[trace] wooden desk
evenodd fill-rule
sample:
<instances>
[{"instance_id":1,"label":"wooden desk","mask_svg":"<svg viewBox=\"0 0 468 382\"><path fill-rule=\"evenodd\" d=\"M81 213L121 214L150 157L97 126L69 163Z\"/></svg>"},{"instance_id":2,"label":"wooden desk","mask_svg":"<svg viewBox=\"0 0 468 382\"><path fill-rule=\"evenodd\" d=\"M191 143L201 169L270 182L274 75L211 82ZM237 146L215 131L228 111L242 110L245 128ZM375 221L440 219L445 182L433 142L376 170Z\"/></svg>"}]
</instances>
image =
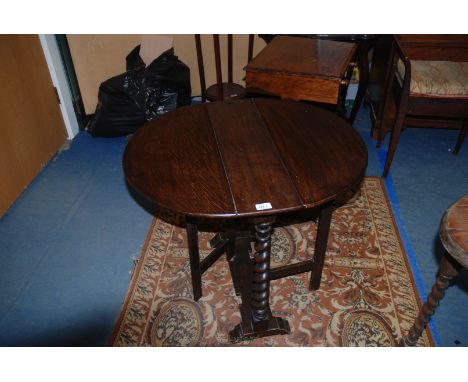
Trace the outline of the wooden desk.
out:
<instances>
[{"instance_id":1,"label":"wooden desk","mask_svg":"<svg viewBox=\"0 0 468 382\"><path fill-rule=\"evenodd\" d=\"M352 72L350 64L356 53L356 44L326 40L281 36L276 36L246 67L246 87L249 92L263 92L279 96L284 99L315 101L339 106L340 96L344 96L343 92L347 87Z\"/></svg>"},{"instance_id":2,"label":"wooden desk","mask_svg":"<svg viewBox=\"0 0 468 382\"><path fill-rule=\"evenodd\" d=\"M348 120L352 124L363 101L367 91L369 82L369 59L368 55L371 48L381 35L363 34L307 34L303 35L299 34L286 35L286 36L308 38L346 42L351 42L357 44L357 50L356 54L357 58L357 64L359 71L359 83L355 99ZM268 45L277 35L271 34L258 34Z\"/></svg>"},{"instance_id":3,"label":"wooden desk","mask_svg":"<svg viewBox=\"0 0 468 382\"><path fill-rule=\"evenodd\" d=\"M289 333L288 322L271 314L269 303L270 280L311 270L311 289L319 288L334 200L362 181L367 163L367 150L360 136L346 121L334 114L303 103L273 99L250 99L213 102L174 110L155 119L137 131L127 146L124 154L123 165L128 184L155 205L185 217L191 263L193 291L196 300L201 296L201 275L221 254L227 254L235 289L242 298L242 321L230 334L233 341L246 338ZM271 228L279 215L294 212L304 212L315 208L319 209L320 220L313 260L281 267L270 270ZM211 241L215 248L211 255L199 262L197 228L202 218L216 224L220 233ZM251 240L255 241L254 252L250 245ZM256 235L252 239L252 227Z\"/></svg>"}]
</instances>

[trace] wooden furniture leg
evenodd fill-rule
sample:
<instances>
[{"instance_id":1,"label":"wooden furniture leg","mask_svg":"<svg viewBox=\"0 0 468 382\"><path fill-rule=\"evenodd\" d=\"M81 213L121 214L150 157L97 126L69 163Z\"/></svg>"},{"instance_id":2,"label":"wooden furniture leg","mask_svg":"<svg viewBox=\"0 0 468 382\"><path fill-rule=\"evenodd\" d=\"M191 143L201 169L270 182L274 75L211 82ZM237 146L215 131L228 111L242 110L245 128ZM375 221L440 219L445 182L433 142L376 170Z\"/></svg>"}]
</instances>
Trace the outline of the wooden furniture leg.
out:
<instances>
[{"instance_id":1,"label":"wooden furniture leg","mask_svg":"<svg viewBox=\"0 0 468 382\"><path fill-rule=\"evenodd\" d=\"M332 215L334 208L333 204L330 204L321 208L318 225L313 262L313 266L311 272L309 290L315 290L319 289L320 285L323 268L327 246L328 238Z\"/></svg>"},{"instance_id":2,"label":"wooden furniture leg","mask_svg":"<svg viewBox=\"0 0 468 382\"><path fill-rule=\"evenodd\" d=\"M204 66L202 50L201 41L201 35L199 34L195 34L195 38L197 57L199 72L201 87L201 99L203 103L206 102L206 86L204 70Z\"/></svg>"},{"instance_id":3,"label":"wooden furniture leg","mask_svg":"<svg viewBox=\"0 0 468 382\"><path fill-rule=\"evenodd\" d=\"M188 243L190 265L191 273L191 277L193 293L193 297L195 301L198 301L202 296L201 271L200 266L200 261L198 241L198 229L196 224L191 222L186 222L186 228Z\"/></svg>"},{"instance_id":4,"label":"wooden furniture leg","mask_svg":"<svg viewBox=\"0 0 468 382\"><path fill-rule=\"evenodd\" d=\"M383 177L387 177L395 152L404 123L407 105L407 97L404 92L398 108L398 111L394 125L391 134L389 146L386 160L383 173Z\"/></svg>"},{"instance_id":5,"label":"wooden furniture leg","mask_svg":"<svg viewBox=\"0 0 468 382\"><path fill-rule=\"evenodd\" d=\"M198 228L195 221L187 220L186 223L186 229L188 244L192 286L194 300L197 301L202 297L202 283L201 278L202 274L210 268L220 256L228 251L228 245L230 242L229 237L222 233L217 234L209 241L213 249L201 262L200 259L198 241Z\"/></svg>"},{"instance_id":6,"label":"wooden furniture leg","mask_svg":"<svg viewBox=\"0 0 468 382\"><path fill-rule=\"evenodd\" d=\"M220 51L220 46L219 35L214 33L213 37L213 41L215 56L216 77L217 79L217 100L223 100L224 98L222 80L221 60Z\"/></svg>"},{"instance_id":7,"label":"wooden furniture leg","mask_svg":"<svg viewBox=\"0 0 468 382\"><path fill-rule=\"evenodd\" d=\"M434 313L436 308L439 304L440 300L444 297L445 291L448 287L451 279L459 274L459 264L455 262L455 260L451 258L447 251L441 260L438 275L425 304L422 307L413 325L408 333L400 343L400 346L414 346L417 342L428 322L430 318Z\"/></svg>"},{"instance_id":8,"label":"wooden furniture leg","mask_svg":"<svg viewBox=\"0 0 468 382\"><path fill-rule=\"evenodd\" d=\"M255 226L256 234L253 275L252 288L252 296L251 305L254 321L258 322L266 320L270 318L271 314L269 306L269 292L270 282L269 277L271 246L271 232L272 228L271 223L260 223Z\"/></svg>"},{"instance_id":9,"label":"wooden furniture leg","mask_svg":"<svg viewBox=\"0 0 468 382\"><path fill-rule=\"evenodd\" d=\"M353 106L348 121L349 119L350 124L353 124L358 111L364 98L368 86L369 70L369 64L368 53L370 46L370 40L363 40L358 43L357 52L357 56L359 72L359 81L358 88Z\"/></svg>"},{"instance_id":10,"label":"wooden furniture leg","mask_svg":"<svg viewBox=\"0 0 468 382\"><path fill-rule=\"evenodd\" d=\"M250 62L251 61L253 56L254 40L254 34L249 34L248 51L248 62Z\"/></svg>"},{"instance_id":11,"label":"wooden furniture leg","mask_svg":"<svg viewBox=\"0 0 468 382\"><path fill-rule=\"evenodd\" d=\"M231 342L234 342L250 338L254 338L282 334L289 334L290 330L288 322L280 317L274 317L271 312L269 304L270 279L269 275L270 265L271 237L272 222L260 222L255 225L256 236L255 251L253 261L248 262L247 257L251 259L245 251L239 254L242 259L242 265L247 272L250 264L251 273L249 271L251 277L250 290L243 290L241 310L242 321L229 334ZM243 285L246 285L247 279L243 279Z\"/></svg>"},{"instance_id":12,"label":"wooden furniture leg","mask_svg":"<svg viewBox=\"0 0 468 382\"><path fill-rule=\"evenodd\" d=\"M454 149L453 154L457 155L463 143L465 138L468 131L468 119L466 120L464 120L463 126L458 136L456 144Z\"/></svg>"},{"instance_id":13,"label":"wooden furniture leg","mask_svg":"<svg viewBox=\"0 0 468 382\"><path fill-rule=\"evenodd\" d=\"M249 253L250 249L250 232L241 233L229 232L229 242L227 248L227 258L229 266L235 292L237 296L241 296L242 282L242 274L241 261L238 261L238 257L239 257L241 253Z\"/></svg>"}]
</instances>

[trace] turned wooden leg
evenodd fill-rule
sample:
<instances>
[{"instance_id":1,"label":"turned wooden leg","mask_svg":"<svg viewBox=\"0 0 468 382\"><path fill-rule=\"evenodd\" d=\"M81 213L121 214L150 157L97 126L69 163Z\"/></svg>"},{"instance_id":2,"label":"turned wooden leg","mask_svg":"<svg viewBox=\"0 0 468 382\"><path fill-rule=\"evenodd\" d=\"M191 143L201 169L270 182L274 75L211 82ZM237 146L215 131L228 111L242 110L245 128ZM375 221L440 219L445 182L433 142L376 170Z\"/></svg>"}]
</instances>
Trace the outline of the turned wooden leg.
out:
<instances>
[{"instance_id":1,"label":"turned wooden leg","mask_svg":"<svg viewBox=\"0 0 468 382\"><path fill-rule=\"evenodd\" d=\"M270 281L270 258L272 221L255 223L255 235L256 239L254 247L255 251L251 265L252 269L250 287L250 291L242 291L242 302L241 311L242 321L229 333L230 339L233 342L245 339L281 334L289 334L290 330L288 322L282 318L272 316L269 303ZM243 287L248 287L245 283Z\"/></svg>"},{"instance_id":2,"label":"turned wooden leg","mask_svg":"<svg viewBox=\"0 0 468 382\"><path fill-rule=\"evenodd\" d=\"M448 287L451 279L459 273L458 264L450 257L448 253L446 253L441 260L438 275L425 304L422 307L413 325L404 339L400 342L400 346L414 346L417 342L428 322L430 318L434 313L436 308L439 304L440 300L444 297L445 291Z\"/></svg>"},{"instance_id":3,"label":"turned wooden leg","mask_svg":"<svg viewBox=\"0 0 468 382\"><path fill-rule=\"evenodd\" d=\"M255 226L256 234L253 275L252 288L252 294L251 307L254 320L259 321L269 319L271 315L269 304L269 296L270 282L269 278L270 262L271 240L271 223L260 223Z\"/></svg>"},{"instance_id":4,"label":"turned wooden leg","mask_svg":"<svg viewBox=\"0 0 468 382\"><path fill-rule=\"evenodd\" d=\"M191 222L186 221L186 228L188 243L190 265L191 273L191 277L193 293L193 297L195 301L199 300L202 296L201 272L199 251L198 240L198 229L196 224Z\"/></svg>"},{"instance_id":5,"label":"turned wooden leg","mask_svg":"<svg viewBox=\"0 0 468 382\"><path fill-rule=\"evenodd\" d=\"M315 290L319 289L321 281L322 272L324 264L325 256L327 247L328 237L333 209L334 209L332 204L322 207L320 214L317 230L317 234L316 238L314 255L313 262L313 267L311 271L311 275L310 279L309 290Z\"/></svg>"}]
</instances>

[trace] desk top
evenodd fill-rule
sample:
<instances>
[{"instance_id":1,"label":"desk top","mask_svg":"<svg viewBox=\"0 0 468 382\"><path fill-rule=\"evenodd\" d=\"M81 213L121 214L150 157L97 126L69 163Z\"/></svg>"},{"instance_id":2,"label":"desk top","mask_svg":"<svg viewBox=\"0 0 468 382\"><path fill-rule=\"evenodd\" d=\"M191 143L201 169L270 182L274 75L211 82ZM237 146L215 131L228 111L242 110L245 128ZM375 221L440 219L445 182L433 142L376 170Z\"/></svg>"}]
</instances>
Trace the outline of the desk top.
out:
<instances>
[{"instance_id":1,"label":"desk top","mask_svg":"<svg viewBox=\"0 0 468 382\"><path fill-rule=\"evenodd\" d=\"M345 121L333 113L302 103L272 99L248 99L208 103L180 108L158 117L138 130L128 144L124 153L123 162L124 171L129 185L156 205L187 216L214 218L257 216L268 215L318 206L337 197L361 180L367 165L367 150L358 133Z\"/></svg>"},{"instance_id":2,"label":"desk top","mask_svg":"<svg viewBox=\"0 0 468 382\"><path fill-rule=\"evenodd\" d=\"M328 40L282 36L277 36L246 66L245 70L255 72L272 72L292 75L305 76L317 78L324 78L341 79L354 55L356 50L356 44L347 42L340 42Z\"/></svg>"}]
</instances>

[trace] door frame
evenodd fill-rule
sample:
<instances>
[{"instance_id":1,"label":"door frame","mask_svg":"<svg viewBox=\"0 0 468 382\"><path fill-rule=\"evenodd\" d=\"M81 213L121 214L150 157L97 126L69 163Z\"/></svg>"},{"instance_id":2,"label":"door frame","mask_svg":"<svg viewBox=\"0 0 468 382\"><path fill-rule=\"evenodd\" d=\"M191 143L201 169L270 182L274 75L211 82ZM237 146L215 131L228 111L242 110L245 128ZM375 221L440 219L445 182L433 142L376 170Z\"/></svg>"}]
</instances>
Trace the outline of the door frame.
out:
<instances>
[{"instance_id":1,"label":"door frame","mask_svg":"<svg viewBox=\"0 0 468 382\"><path fill-rule=\"evenodd\" d=\"M68 85L66 74L64 69L55 35L51 34L39 34L39 38L42 46L53 84L57 90L58 97L60 98L60 108L69 139L73 139L79 132L79 124L74 110L71 92Z\"/></svg>"}]
</instances>

